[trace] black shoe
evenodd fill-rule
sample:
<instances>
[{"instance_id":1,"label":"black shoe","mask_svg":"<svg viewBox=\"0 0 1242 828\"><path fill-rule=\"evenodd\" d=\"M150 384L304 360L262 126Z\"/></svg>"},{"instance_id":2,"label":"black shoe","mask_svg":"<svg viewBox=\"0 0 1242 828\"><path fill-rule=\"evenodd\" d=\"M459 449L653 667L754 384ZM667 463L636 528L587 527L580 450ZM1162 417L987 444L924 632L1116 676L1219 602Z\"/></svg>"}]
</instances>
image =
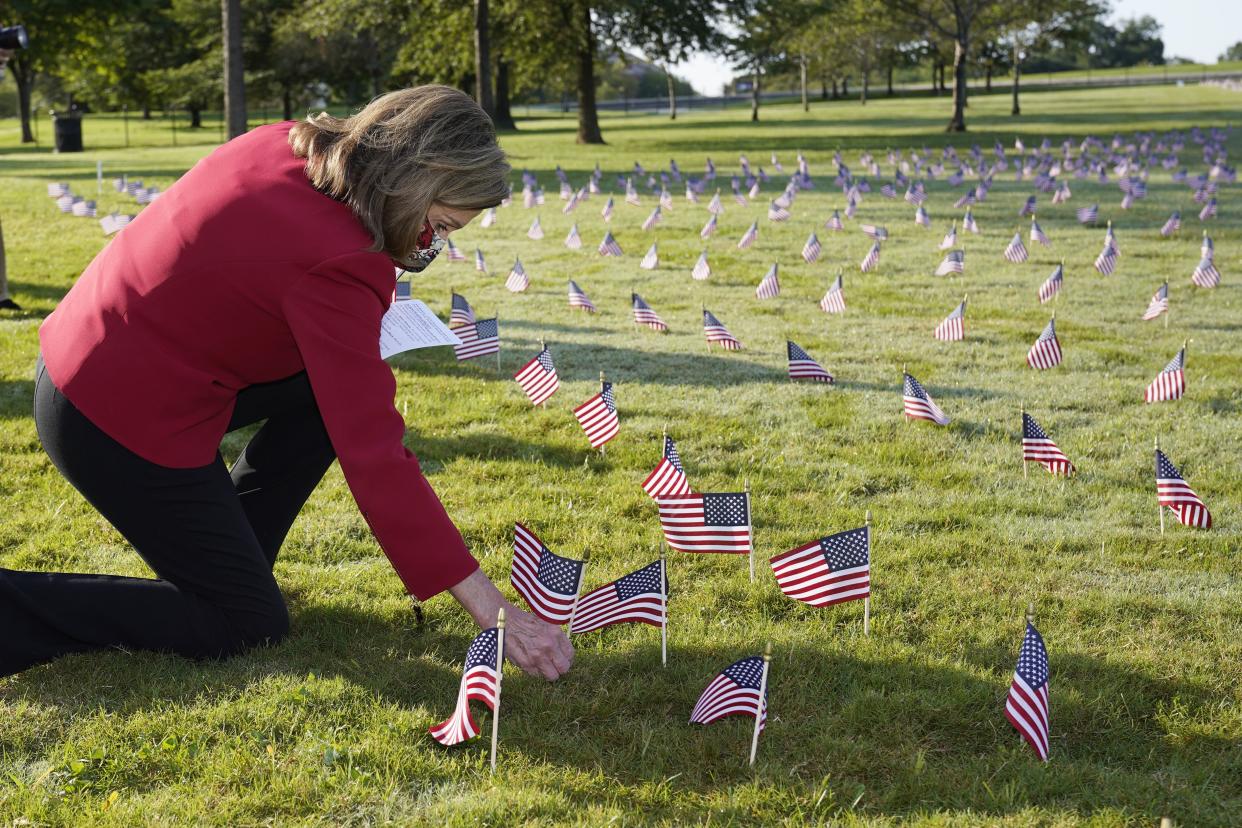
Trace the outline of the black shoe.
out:
<instances>
[{"instance_id":1,"label":"black shoe","mask_svg":"<svg viewBox=\"0 0 1242 828\"><path fill-rule=\"evenodd\" d=\"M22 307L10 298L7 298L0 301L0 309L7 310L13 310L20 311Z\"/></svg>"}]
</instances>

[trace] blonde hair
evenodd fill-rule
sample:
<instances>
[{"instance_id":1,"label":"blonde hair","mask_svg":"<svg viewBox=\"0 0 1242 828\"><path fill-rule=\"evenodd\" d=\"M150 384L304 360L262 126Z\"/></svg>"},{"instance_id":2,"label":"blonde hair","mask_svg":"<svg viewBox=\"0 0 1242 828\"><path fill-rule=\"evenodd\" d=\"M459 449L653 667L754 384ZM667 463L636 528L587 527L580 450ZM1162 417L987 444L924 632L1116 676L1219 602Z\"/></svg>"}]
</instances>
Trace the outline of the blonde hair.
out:
<instances>
[{"instance_id":1,"label":"blonde hair","mask_svg":"<svg viewBox=\"0 0 1242 828\"><path fill-rule=\"evenodd\" d=\"M392 92L379 97L351 117L338 118L323 112L293 126L288 140L296 156L306 158L305 172L316 189L347 204L374 238L373 251L383 251L398 262L405 262L417 247L417 240L433 202L453 209L478 210L496 206L509 194L508 180L511 168L498 144L493 123L475 101L460 91L443 85L426 85Z\"/></svg>"}]
</instances>

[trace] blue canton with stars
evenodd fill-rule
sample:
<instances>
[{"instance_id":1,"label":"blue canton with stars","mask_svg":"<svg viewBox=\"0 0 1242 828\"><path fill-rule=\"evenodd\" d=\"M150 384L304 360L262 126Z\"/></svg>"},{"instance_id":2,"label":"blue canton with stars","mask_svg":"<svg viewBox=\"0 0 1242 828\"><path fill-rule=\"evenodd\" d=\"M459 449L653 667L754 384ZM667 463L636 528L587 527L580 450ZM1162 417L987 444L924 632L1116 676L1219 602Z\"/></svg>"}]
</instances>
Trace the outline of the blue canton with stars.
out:
<instances>
[{"instance_id":1,"label":"blue canton with stars","mask_svg":"<svg viewBox=\"0 0 1242 828\"><path fill-rule=\"evenodd\" d=\"M550 373L554 371L553 361L549 350L546 348L541 351L537 357L537 359L540 365L546 372Z\"/></svg>"},{"instance_id":2,"label":"blue canton with stars","mask_svg":"<svg viewBox=\"0 0 1242 828\"><path fill-rule=\"evenodd\" d=\"M537 580L551 591L561 594L572 596L577 592L582 570L583 562L560 557L543 546L541 549L537 573Z\"/></svg>"},{"instance_id":3,"label":"blue canton with stars","mask_svg":"<svg viewBox=\"0 0 1242 828\"><path fill-rule=\"evenodd\" d=\"M1043 440L1048 438L1046 433L1029 414L1023 413L1023 437L1027 439L1032 439Z\"/></svg>"},{"instance_id":4,"label":"blue canton with stars","mask_svg":"<svg viewBox=\"0 0 1242 828\"><path fill-rule=\"evenodd\" d=\"M609 411L616 412L616 405L612 382L603 382L602 387L601 396L605 404Z\"/></svg>"},{"instance_id":5,"label":"blue canton with stars","mask_svg":"<svg viewBox=\"0 0 1242 828\"><path fill-rule=\"evenodd\" d=\"M710 493L703 495L704 523L709 526L748 526L749 522L747 496L742 493Z\"/></svg>"},{"instance_id":6,"label":"blue canton with stars","mask_svg":"<svg viewBox=\"0 0 1242 828\"><path fill-rule=\"evenodd\" d=\"M759 656L751 656L734 663L721 673L742 688L759 690L762 675L763 659Z\"/></svg>"},{"instance_id":7,"label":"blue canton with stars","mask_svg":"<svg viewBox=\"0 0 1242 828\"><path fill-rule=\"evenodd\" d=\"M661 563L656 561L643 568L618 579L614 584L618 601L624 601L643 594L660 594Z\"/></svg>"},{"instance_id":8,"label":"blue canton with stars","mask_svg":"<svg viewBox=\"0 0 1242 828\"><path fill-rule=\"evenodd\" d=\"M671 437L665 436L664 455L675 468L679 471L684 472L677 449L673 440Z\"/></svg>"},{"instance_id":9,"label":"blue canton with stars","mask_svg":"<svg viewBox=\"0 0 1242 828\"><path fill-rule=\"evenodd\" d=\"M1162 373L1167 373L1182 370L1184 367L1184 358L1185 352L1182 348L1169 364L1163 369Z\"/></svg>"},{"instance_id":10,"label":"blue canton with stars","mask_svg":"<svg viewBox=\"0 0 1242 828\"><path fill-rule=\"evenodd\" d=\"M1156 479L1179 480L1183 479L1178 470L1160 450L1156 450Z\"/></svg>"},{"instance_id":11,"label":"blue canton with stars","mask_svg":"<svg viewBox=\"0 0 1242 828\"><path fill-rule=\"evenodd\" d=\"M468 671L474 667L485 666L495 669L496 665L496 652L498 640L498 633L497 628L490 628L480 633L474 640L467 651L464 671Z\"/></svg>"},{"instance_id":12,"label":"blue canton with stars","mask_svg":"<svg viewBox=\"0 0 1242 828\"><path fill-rule=\"evenodd\" d=\"M924 400L930 399L924 389L918 381L910 375L906 373L903 392L905 396L909 396Z\"/></svg>"},{"instance_id":13,"label":"blue canton with stars","mask_svg":"<svg viewBox=\"0 0 1242 828\"><path fill-rule=\"evenodd\" d=\"M790 361L799 360L811 360L810 355L792 341L787 341L788 358Z\"/></svg>"},{"instance_id":14,"label":"blue canton with stars","mask_svg":"<svg viewBox=\"0 0 1242 828\"><path fill-rule=\"evenodd\" d=\"M1043 639L1036 629L1028 622L1025 638L1021 647L1015 673L1033 690L1038 690L1047 683L1049 672L1048 658Z\"/></svg>"},{"instance_id":15,"label":"blue canton with stars","mask_svg":"<svg viewBox=\"0 0 1242 828\"><path fill-rule=\"evenodd\" d=\"M864 527L859 529L851 530L820 539L820 545L829 569L835 571L869 565L869 527Z\"/></svg>"},{"instance_id":16,"label":"blue canton with stars","mask_svg":"<svg viewBox=\"0 0 1242 828\"><path fill-rule=\"evenodd\" d=\"M477 338L481 340L498 338L498 319L494 318L492 319L484 320L477 322L475 328Z\"/></svg>"}]
</instances>

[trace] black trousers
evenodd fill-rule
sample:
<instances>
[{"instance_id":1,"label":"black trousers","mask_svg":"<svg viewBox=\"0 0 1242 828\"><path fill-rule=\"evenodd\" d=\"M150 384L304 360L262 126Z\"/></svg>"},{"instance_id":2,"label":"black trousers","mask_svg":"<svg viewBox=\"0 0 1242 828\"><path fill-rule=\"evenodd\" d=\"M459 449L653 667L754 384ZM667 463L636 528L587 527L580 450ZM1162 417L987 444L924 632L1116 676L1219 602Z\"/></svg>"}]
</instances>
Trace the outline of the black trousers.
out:
<instances>
[{"instance_id":1,"label":"black trousers","mask_svg":"<svg viewBox=\"0 0 1242 828\"><path fill-rule=\"evenodd\" d=\"M163 468L136 455L99 430L55 388L40 358L36 366L34 414L40 440L57 469L123 535L157 575L158 580L87 574L21 572L0 568L0 677L65 654L111 647L168 652L196 658L221 657L286 636L289 626L288 612L272 572L277 553L298 513L335 457L305 374L241 390L229 430L266 420L229 471L219 454L210 465L187 469Z\"/></svg>"}]
</instances>

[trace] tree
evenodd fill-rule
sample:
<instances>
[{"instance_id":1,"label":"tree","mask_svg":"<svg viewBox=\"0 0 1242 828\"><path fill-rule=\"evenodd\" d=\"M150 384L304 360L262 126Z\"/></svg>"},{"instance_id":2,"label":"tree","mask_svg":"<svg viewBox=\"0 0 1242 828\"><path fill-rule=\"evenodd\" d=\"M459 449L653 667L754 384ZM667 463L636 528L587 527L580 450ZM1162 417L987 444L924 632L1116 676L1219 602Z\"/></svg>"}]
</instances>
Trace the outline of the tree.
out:
<instances>
[{"instance_id":1,"label":"tree","mask_svg":"<svg viewBox=\"0 0 1242 828\"><path fill-rule=\"evenodd\" d=\"M474 30L476 99L488 117L494 117L495 109L492 91L491 62L489 32L488 0L475 0L474 9Z\"/></svg>"},{"instance_id":2,"label":"tree","mask_svg":"<svg viewBox=\"0 0 1242 828\"><path fill-rule=\"evenodd\" d=\"M1238 41L1223 52L1218 58L1218 62L1242 61L1242 41Z\"/></svg>"},{"instance_id":3,"label":"tree","mask_svg":"<svg viewBox=\"0 0 1242 828\"><path fill-rule=\"evenodd\" d=\"M764 73L788 63L788 47L797 22L805 20L806 4L783 0L742 0L730 8L733 24L740 31L728 40L725 53L732 58L736 70L751 73L751 121L759 121L761 82Z\"/></svg>"},{"instance_id":4,"label":"tree","mask_svg":"<svg viewBox=\"0 0 1242 828\"><path fill-rule=\"evenodd\" d=\"M227 134L230 139L240 136L247 130L247 115L243 64L242 23L242 14L240 0L221 0L224 88L224 103L227 121Z\"/></svg>"},{"instance_id":5,"label":"tree","mask_svg":"<svg viewBox=\"0 0 1242 828\"><path fill-rule=\"evenodd\" d=\"M621 28L610 33L612 41L619 44L630 44L638 49L651 61L661 66L666 76L670 118L675 120L677 112L676 82L671 65L685 60L692 51L714 51L724 45L724 38L713 23L723 9L720 0L650 0L631 3L611 20Z\"/></svg>"}]
</instances>

